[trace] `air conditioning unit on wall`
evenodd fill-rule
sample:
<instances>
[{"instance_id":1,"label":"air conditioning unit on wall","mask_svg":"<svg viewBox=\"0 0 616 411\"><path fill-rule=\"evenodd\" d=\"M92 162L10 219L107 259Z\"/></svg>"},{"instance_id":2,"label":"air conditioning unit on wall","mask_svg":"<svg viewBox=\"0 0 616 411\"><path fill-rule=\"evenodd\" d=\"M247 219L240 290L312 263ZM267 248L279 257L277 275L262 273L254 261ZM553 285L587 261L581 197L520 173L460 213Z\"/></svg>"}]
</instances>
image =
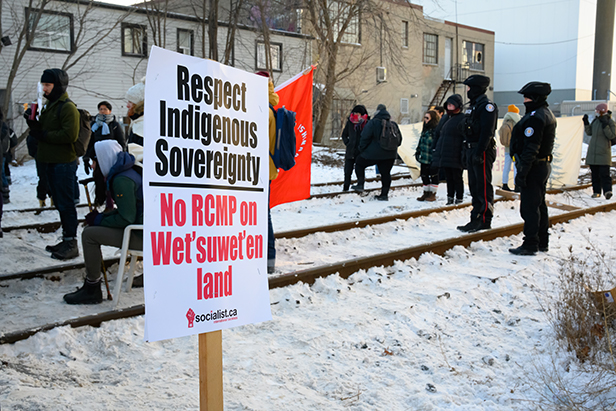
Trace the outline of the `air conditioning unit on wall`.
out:
<instances>
[{"instance_id":1,"label":"air conditioning unit on wall","mask_svg":"<svg viewBox=\"0 0 616 411\"><path fill-rule=\"evenodd\" d=\"M377 83L387 82L386 81L386 68L384 67L377 67L376 69L376 73Z\"/></svg>"}]
</instances>

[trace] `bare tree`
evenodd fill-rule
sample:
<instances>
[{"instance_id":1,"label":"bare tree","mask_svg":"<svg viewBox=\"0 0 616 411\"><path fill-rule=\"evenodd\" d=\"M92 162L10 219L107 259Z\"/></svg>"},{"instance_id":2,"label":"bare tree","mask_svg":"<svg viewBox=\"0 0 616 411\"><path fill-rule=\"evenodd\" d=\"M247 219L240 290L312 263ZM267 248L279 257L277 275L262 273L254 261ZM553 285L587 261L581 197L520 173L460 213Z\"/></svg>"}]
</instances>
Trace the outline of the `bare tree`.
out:
<instances>
[{"instance_id":1,"label":"bare tree","mask_svg":"<svg viewBox=\"0 0 616 411\"><path fill-rule=\"evenodd\" d=\"M166 47L166 40L167 18L169 2L168 0L160 0L150 1L144 0L143 7L146 11L147 20L153 35L153 39L154 45L164 48Z\"/></svg>"},{"instance_id":2,"label":"bare tree","mask_svg":"<svg viewBox=\"0 0 616 411\"><path fill-rule=\"evenodd\" d=\"M104 47L107 45L115 43L116 39L111 36L116 29L132 12L130 9L121 15L110 26L107 21L99 22L92 16L92 12L96 9L92 0L87 5L77 4L77 13L75 13L78 29L74 41L74 47L67 56L63 64L62 69L67 71L73 68L85 59L91 56L96 48ZM77 76L73 74L73 79Z\"/></svg>"},{"instance_id":3,"label":"bare tree","mask_svg":"<svg viewBox=\"0 0 616 411\"><path fill-rule=\"evenodd\" d=\"M11 100L13 85L19 68L22 61L34 38L41 16L49 3L49 0L41 0L36 3L32 0L29 0L26 14L21 22L19 31L17 34L17 42L15 46L15 51L5 88L6 90L2 107L8 112L9 105Z\"/></svg>"}]
</instances>

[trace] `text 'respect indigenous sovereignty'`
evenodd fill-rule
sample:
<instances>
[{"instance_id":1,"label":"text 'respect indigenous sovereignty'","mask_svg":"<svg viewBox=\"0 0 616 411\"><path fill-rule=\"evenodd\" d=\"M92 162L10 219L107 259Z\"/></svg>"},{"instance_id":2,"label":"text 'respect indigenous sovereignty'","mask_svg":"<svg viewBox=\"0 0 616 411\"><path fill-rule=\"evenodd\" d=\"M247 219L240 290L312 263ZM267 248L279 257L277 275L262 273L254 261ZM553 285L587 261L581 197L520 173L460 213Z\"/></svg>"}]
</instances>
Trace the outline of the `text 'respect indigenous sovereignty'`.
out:
<instances>
[{"instance_id":1,"label":"text 'respect indigenous sovereignty'","mask_svg":"<svg viewBox=\"0 0 616 411\"><path fill-rule=\"evenodd\" d=\"M246 95L247 85L243 82L238 84L228 81L192 73L185 66L177 65L177 100L190 101L186 108L170 107L164 99L159 101L160 117L160 136L155 145L156 156L155 171L158 176L193 177L223 180L232 185L245 182L256 186L259 180L260 158L251 154L250 150L256 148L258 143L257 124L253 122L218 114L216 110L223 109L230 110L240 113L246 113ZM168 142L171 138L198 141L202 144L195 147L178 147ZM223 150L209 148L212 143L223 146ZM240 148L239 153L237 149L229 151L230 147Z\"/></svg>"}]
</instances>

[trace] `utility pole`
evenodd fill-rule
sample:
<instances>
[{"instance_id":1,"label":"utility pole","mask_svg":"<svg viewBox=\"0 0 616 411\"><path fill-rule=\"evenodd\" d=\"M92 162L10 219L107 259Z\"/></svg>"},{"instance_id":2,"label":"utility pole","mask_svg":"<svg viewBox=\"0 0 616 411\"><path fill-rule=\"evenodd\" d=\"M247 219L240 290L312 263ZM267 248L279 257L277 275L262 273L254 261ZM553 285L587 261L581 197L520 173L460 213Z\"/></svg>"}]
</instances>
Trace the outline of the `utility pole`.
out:
<instances>
[{"instance_id":1,"label":"utility pole","mask_svg":"<svg viewBox=\"0 0 616 411\"><path fill-rule=\"evenodd\" d=\"M593 78L593 99L598 100L608 100L608 91L611 87L612 54L616 5L616 0L597 0L596 21L594 55Z\"/></svg>"}]
</instances>

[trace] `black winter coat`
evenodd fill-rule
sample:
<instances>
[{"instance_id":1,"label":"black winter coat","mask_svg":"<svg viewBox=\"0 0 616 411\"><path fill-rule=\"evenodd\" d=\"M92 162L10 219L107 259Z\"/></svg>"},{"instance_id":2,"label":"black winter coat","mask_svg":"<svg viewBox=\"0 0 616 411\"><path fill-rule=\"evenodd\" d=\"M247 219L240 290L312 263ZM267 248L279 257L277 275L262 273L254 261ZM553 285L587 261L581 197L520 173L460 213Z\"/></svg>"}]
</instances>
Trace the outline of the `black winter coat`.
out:
<instances>
[{"instance_id":1,"label":"black winter coat","mask_svg":"<svg viewBox=\"0 0 616 411\"><path fill-rule=\"evenodd\" d=\"M460 129L459 124L464 121L464 114L460 113L451 116L447 115L443 116L436 133L433 142L434 153L432 159L432 166L440 168L442 167L463 169L463 165L461 160L462 144L464 137Z\"/></svg>"},{"instance_id":2,"label":"black winter coat","mask_svg":"<svg viewBox=\"0 0 616 411\"><path fill-rule=\"evenodd\" d=\"M115 119L108 124L110 133L107 135L102 135L103 127L99 127L96 131L91 134L90 140L86 151L83 157L90 158L94 157L94 144L99 141L108 140L113 139L117 141L124 150L126 150L126 142L123 130L121 125ZM96 116L94 116L90 126L94 125Z\"/></svg>"},{"instance_id":3,"label":"black winter coat","mask_svg":"<svg viewBox=\"0 0 616 411\"><path fill-rule=\"evenodd\" d=\"M359 144L360 136L356 129L356 126L359 127L359 124L356 125L347 119L345 127L342 133L342 139L346 147L345 159L354 159L358 157L359 153Z\"/></svg>"},{"instance_id":4,"label":"black winter coat","mask_svg":"<svg viewBox=\"0 0 616 411\"><path fill-rule=\"evenodd\" d=\"M368 122L362 131L359 146L360 155L365 159L374 160L382 160L395 159L397 155L397 150L384 150L380 145L379 141L382 131L382 120L390 120L390 114L385 110L381 110ZM396 128L398 126L392 122Z\"/></svg>"}]
</instances>

